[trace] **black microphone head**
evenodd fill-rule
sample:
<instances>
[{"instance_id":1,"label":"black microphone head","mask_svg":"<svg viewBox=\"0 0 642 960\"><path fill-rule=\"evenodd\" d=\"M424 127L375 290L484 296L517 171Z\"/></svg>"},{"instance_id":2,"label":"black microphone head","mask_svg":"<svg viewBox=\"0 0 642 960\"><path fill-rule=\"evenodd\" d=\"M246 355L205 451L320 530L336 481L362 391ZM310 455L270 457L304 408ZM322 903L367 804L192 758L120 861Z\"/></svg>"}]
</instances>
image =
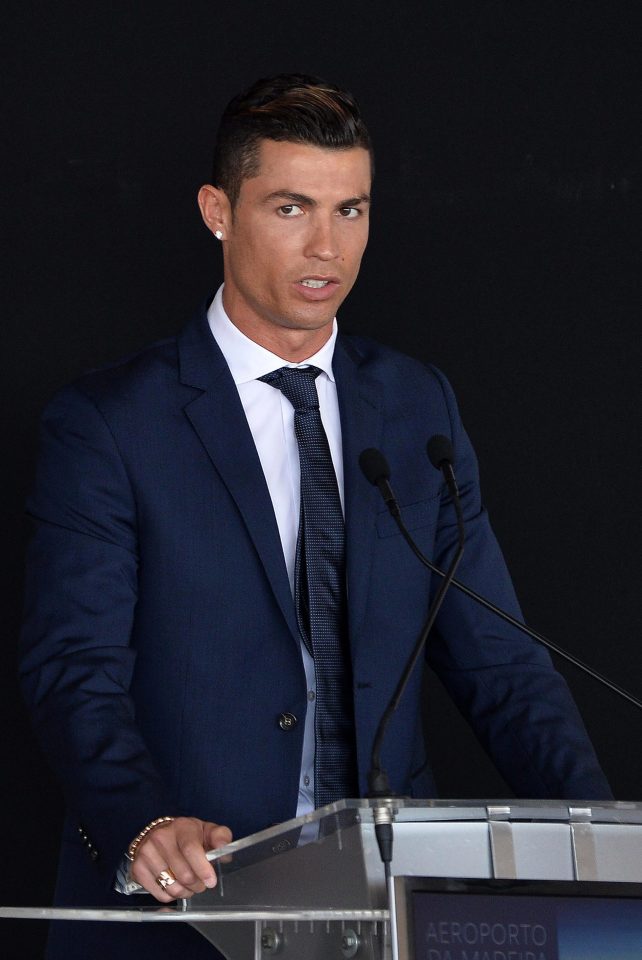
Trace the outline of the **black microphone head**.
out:
<instances>
[{"instance_id":1,"label":"black microphone head","mask_svg":"<svg viewBox=\"0 0 642 960\"><path fill-rule=\"evenodd\" d=\"M441 469L444 462L452 464L454 459L453 447L450 440L445 435L433 435L427 443L427 453L431 463L437 470Z\"/></svg>"},{"instance_id":2,"label":"black microphone head","mask_svg":"<svg viewBox=\"0 0 642 960\"><path fill-rule=\"evenodd\" d=\"M376 448L369 448L362 451L359 457L359 465L366 478L371 484L376 485L382 480L388 480L390 477L390 470L385 456Z\"/></svg>"}]
</instances>

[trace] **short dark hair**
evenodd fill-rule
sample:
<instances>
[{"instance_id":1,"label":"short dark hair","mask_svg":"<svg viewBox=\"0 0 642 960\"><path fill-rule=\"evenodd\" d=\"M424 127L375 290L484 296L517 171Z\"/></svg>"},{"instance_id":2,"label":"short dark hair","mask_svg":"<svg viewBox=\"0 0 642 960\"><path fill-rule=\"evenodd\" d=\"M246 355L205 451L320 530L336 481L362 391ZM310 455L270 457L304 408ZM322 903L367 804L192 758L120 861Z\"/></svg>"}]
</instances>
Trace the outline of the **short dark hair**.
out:
<instances>
[{"instance_id":1,"label":"short dark hair","mask_svg":"<svg viewBox=\"0 0 642 960\"><path fill-rule=\"evenodd\" d=\"M258 80L249 88L231 100L221 118L214 151L213 184L225 192L233 209L238 198L243 180L258 175L260 141L264 139L307 144L328 148L343 149L362 147L369 151L373 170L373 151L370 137L353 96L348 92L319 78L298 74L284 74Z\"/></svg>"}]
</instances>

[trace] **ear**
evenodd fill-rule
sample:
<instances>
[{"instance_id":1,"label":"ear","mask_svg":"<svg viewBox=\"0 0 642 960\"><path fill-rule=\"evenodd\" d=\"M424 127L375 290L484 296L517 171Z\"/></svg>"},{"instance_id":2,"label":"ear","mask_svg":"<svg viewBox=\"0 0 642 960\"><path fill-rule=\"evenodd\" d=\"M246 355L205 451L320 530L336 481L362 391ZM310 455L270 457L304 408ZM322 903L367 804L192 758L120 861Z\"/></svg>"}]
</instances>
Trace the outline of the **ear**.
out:
<instances>
[{"instance_id":1,"label":"ear","mask_svg":"<svg viewBox=\"0 0 642 960\"><path fill-rule=\"evenodd\" d=\"M198 203L203 220L208 229L220 239L225 239L228 226L231 222L231 209L229 201L224 191L207 183L200 188L198 195Z\"/></svg>"}]
</instances>

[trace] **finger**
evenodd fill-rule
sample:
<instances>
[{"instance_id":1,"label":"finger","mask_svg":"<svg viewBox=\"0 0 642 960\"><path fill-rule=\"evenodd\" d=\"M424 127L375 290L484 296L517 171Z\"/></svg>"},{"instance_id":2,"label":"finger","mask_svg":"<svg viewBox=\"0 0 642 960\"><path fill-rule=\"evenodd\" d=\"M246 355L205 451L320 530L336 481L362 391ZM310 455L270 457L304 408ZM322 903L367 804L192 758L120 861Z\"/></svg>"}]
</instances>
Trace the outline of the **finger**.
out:
<instances>
[{"instance_id":1,"label":"finger","mask_svg":"<svg viewBox=\"0 0 642 960\"><path fill-rule=\"evenodd\" d=\"M177 837L178 856L176 861L177 875L182 883L187 885L196 892L201 892L206 888L212 889L217 882L214 870L206 856L203 841L203 830L199 828L199 836L195 837L192 832L187 834L179 833Z\"/></svg>"},{"instance_id":2,"label":"finger","mask_svg":"<svg viewBox=\"0 0 642 960\"><path fill-rule=\"evenodd\" d=\"M217 850L227 844L232 842L232 832L229 827L225 827L218 823L206 823L203 824L203 845L206 850Z\"/></svg>"},{"instance_id":3,"label":"finger","mask_svg":"<svg viewBox=\"0 0 642 960\"><path fill-rule=\"evenodd\" d=\"M228 827L209 822L205 824L205 848L208 852L217 850L231 842L233 838L232 832ZM225 864L231 862L232 856L229 854L218 858L217 857L216 862Z\"/></svg>"},{"instance_id":4,"label":"finger","mask_svg":"<svg viewBox=\"0 0 642 960\"><path fill-rule=\"evenodd\" d=\"M226 826L210 822L204 822L204 845L206 850L218 849L223 846L231 842L233 838L231 830Z\"/></svg>"},{"instance_id":5,"label":"finger","mask_svg":"<svg viewBox=\"0 0 642 960\"><path fill-rule=\"evenodd\" d=\"M150 869L146 864L136 862L132 868L131 874L134 880L161 903L167 904L176 899L188 898L192 896L192 892L183 888L177 881L164 889L158 881L161 872L161 868Z\"/></svg>"}]
</instances>

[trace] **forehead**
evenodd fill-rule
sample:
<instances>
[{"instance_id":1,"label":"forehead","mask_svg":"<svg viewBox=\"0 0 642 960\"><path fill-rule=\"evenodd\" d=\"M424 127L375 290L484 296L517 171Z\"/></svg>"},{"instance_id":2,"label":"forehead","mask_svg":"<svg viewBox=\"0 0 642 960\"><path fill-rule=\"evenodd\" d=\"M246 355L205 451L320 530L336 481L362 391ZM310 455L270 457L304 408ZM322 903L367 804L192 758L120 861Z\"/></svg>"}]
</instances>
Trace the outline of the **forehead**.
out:
<instances>
[{"instance_id":1,"label":"forehead","mask_svg":"<svg viewBox=\"0 0 642 960\"><path fill-rule=\"evenodd\" d=\"M241 196L258 198L278 190L305 194L314 198L331 193L340 198L359 196L370 192L371 180L371 164L369 152L361 147L339 148L328 148L305 144L267 140L262 140L259 145L259 166L257 175L242 182Z\"/></svg>"}]
</instances>

